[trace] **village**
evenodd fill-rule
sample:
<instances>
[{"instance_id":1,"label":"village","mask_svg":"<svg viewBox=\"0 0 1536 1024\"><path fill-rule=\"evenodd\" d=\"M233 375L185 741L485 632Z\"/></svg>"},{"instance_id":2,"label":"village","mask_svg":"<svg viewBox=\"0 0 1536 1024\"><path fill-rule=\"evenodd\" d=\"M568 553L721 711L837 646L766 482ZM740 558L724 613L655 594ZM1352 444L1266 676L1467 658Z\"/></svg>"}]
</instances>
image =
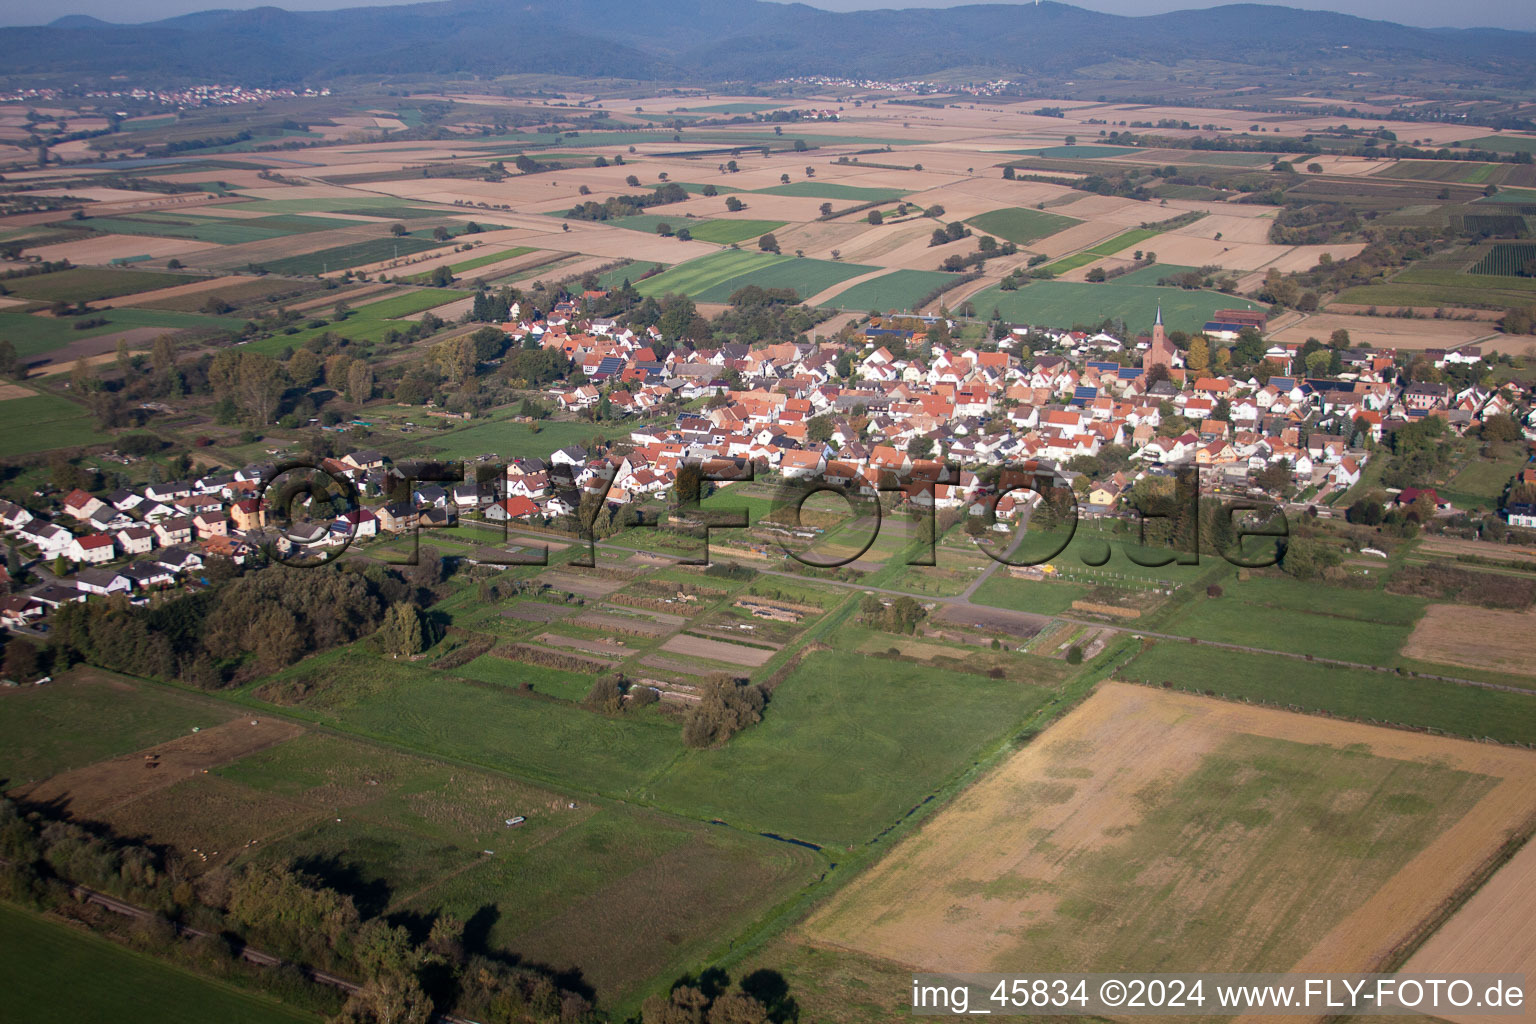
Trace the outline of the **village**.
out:
<instances>
[{"instance_id":1,"label":"village","mask_svg":"<svg viewBox=\"0 0 1536 1024\"><path fill-rule=\"evenodd\" d=\"M1302 345L1271 343L1262 350L1263 379L1193 371L1158 317L1149 332L1125 341L1111 334L994 324L991 339L970 346L924 343L936 326L958 331L962 323L942 314L873 317L848 344L832 342L670 347L654 325L638 333L615 320L581 314L600 292L559 303L542 319L513 318L500 326L513 345L557 350L571 361L572 373L546 390L562 418L634 418L628 438L591 450L575 444L544 455L490 451L447 474L394 463L387 452L363 449L311 463L338 483L348 508L273 509L267 492L280 465L270 462L108 493L75 491L50 497L51 513L0 501L0 529L32 564L35 585L20 587L1 569L0 621L15 630L46 631L46 616L62 603L125 593L137 601L166 588L206 586L209 559L243 564L252 551L284 557L471 521L522 526L573 525L584 495L598 496L611 507L672 501L680 465L697 464L721 486L747 479L810 482L869 499L900 489L899 500L920 511L959 510L1007 533L1042 500L1043 493L999 486L997 468L1008 467L1075 492L1079 517L1136 517L1125 499L1138 480L1198 466L1204 490L1259 494L1328 517L1327 499L1358 485L1376 447L1405 425L1434 416L1457 435L1491 416L1514 413L1525 404L1518 388L1405 381L1404 359L1391 349L1344 347L1328 354L1341 373L1311 376ZM1199 339L1226 362L1224 343L1261 333L1264 314L1219 310ZM1477 346L1411 352L1418 369L1475 368L1484 358ZM1454 511L1433 489L1398 488L1393 501L1434 516ZM1536 525L1536 508L1515 504L1505 511L1510 526ZM656 413L681 401L691 410L659 420Z\"/></svg>"}]
</instances>

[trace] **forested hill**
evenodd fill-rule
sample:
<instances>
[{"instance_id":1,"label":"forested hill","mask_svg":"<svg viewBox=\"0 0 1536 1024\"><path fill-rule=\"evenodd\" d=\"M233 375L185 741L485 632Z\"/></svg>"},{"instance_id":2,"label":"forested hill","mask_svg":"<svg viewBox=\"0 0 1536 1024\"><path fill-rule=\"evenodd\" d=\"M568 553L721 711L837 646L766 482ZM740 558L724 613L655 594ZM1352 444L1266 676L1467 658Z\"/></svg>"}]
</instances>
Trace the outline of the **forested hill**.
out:
<instances>
[{"instance_id":1,"label":"forested hill","mask_svg":"<svg viewBox=\"0 0 1536 1024\"><path fill-rule=\"evenodd\" d=\"M12 80L42 73L94 82L125 74L138 83L234 81L250 85L314 84L343 77L423 73L496 74L538 72L679 81L758 81L806 73L902 80L957 67L980 72L1062 74L1113 59L1171 63L1203 59L1289 70L1383 70L1425 64L1462 68L1469 80L1517 85L1536 77L1536 34L1501 30L1426 30L1329 13L1255 4L1133 18L1091 12L1059 3L833 13L806 6L746 0L447 0L396 7L363 7L324 12L289 12L271 6L247 11L209 11L142 25L112 25L82 17L64 18L49 26L0 30L0 75Z\"/></svg>"}]
</instances>

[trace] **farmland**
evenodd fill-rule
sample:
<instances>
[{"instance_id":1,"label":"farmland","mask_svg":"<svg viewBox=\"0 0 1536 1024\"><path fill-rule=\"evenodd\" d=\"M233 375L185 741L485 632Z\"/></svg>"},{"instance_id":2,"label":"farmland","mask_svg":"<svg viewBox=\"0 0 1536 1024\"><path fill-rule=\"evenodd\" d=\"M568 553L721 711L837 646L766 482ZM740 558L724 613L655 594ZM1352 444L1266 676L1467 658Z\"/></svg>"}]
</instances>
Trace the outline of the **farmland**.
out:
<instances>
[{"instance_id":1,"label":"farmland","mask_svg":"<svg viewBox=\"0 0 1536 1024\"><path fill-rule=\"evenodd\" d=\"M0 336L11 340L20 356L31 358L66 348L73 342L141 327L157 327L169 332L199 329L224 332L240 330L244 322L234 318L156 309L113 308L93 312L84 318L56 318L46 314L30 314L0 311ZM75 324L100 320L82 329L76 329Z\"/></svg>"},{"instance_id":2,"label":"farmland","mask_svg":"<svg viewBox=\"0 0 1536 1024\"><path fill-rule=\"evenodd\" d=\"M1316 586L1285 578L1256 577L1250 580L1225 583L1222 597L1197 599L1187 604L1181 614L1167 625L1168 630L1202 639L1312 655L1367 664L1390 665L1424 607L1420 600L1373 590L1334 590L1320 603Z\"/></svg>"},{"instance_id":3,"label":"farmland","mask_svg":"<svg viewBox=\"0 0 1536 1024\"><path fill-rule=\"evenodd\" d=\"M314 275L386 260L398 255L408 255L436 248L443 244L433 240L409 236L386 237L351 243L297 256L285 257L263 263L264 268L271 273L295 275Z\"/></svg>"},{"instance_id":4,"label":"farmland","mask_svg":"<svg viewBox=\"0 0 1536 1024\"><path fill-rule=\"evenodd\" d=\"M1534 276L1526 269L1536 261L1536 243L1502 243L1494 245L1468 272L1475 275L1514 276Z\"/></svg>"},{"instance_id":5,"label":"farmland","mask_svg":"<svg viewBox=\"0 0 1536 1024\"><path fill-rule=\"evenodd\" d=\"M774 693L775 714L718 753L690 753L643 792L662 807L691 807L739 826L821 844L865 842L917 804L977 752L1002 740L1010 728L1046 699L1048 691L956 672L937 677L920 666L875 660L841 652L813 653ZM942 718L922 713L937 703L947 708ZM861 764L858 773L840 771L839 764Z\"/></svg>"},{"instance_id":6,"label":"farmland","mask_svg":"<svg viewBox=\"0 0 1536 1024\"><path fill-rule=\"evenodd\" d=\"M1426 956L1444 970L1466 949L1501 956L1524 934L1469 891L1536 812L1536 689L1526 649L1535 612L1488 610L1422 570L1459 559L1483 580L1521 574L1533 548L1497 508L1530 453L1478 407L1491 380L1526 414L1531 361L1499 311L1536 305L1529 166L1382 155L1469 142L1486 110L1444 124L1379 115L1299 114L1259 89L1266 113L1085 97L1196 88L1127 76L1050 109L1012 93L892 96L867 85L785 81L773 96L580 84L577 69L464 83L398 81L112 124L78 111L44 165L17 140L65 131L50 107L12 103L0 137L19 163L7 179L0 327L31 373L0 387L2 496L83 534L68 496L231 475L251 466L376 450L404 474L418 461L474 461L466 473L572 446L635 471L627 509L591 500L594 566L563 505L593 494L589 476L548 473L545 515L504 527L464 501L455 524L358 540L339 568L388 619L277 658L289 616L210 617L224 594L258 580L276 534L254 534L243 568L215 558L217 516L185 543L209 564L136 604L94 599L5 637L24 677L32 646L60 651L49 685L0 687L0 777L7 792L162 852L173 884L219 895L248 867L293 868L421 943L437 922L461 924L467 954L542 972L594 1000L598 1020L640 1020L640 1001L682 980L781 972L792 997L770 1020L884 1023L901 1016L910 969L1366 969L1470 896ZM1343 555L1340 568L1305 580L1305 564L1239 571L1221 559L1148 567L1130 506L1148 435L1231 439L1233 498L1242 464L1347 428L1348 394L1390 421L1381 440L1348 439L1366 474L1346 495L1293 478L1297 533ZM963 488L938 517L937 566L913 566L928 519L888 488L881 518L822 494L794 535L777 525L785 450L816 451L827 427L840 439L951 458L988 495L998 462L1041 458L1121 500L1085 509L1073 541L968 514ZM1403 351L1477 344L1512 358L1410 369L1456 394L1446 462L1423 473L1389 435L1404 413L1354 351L1339 392L1247 394L1307 360L1212 344L1201 370L1188 338L1223 307L1270 311L1263 341ZM675 461L726 447L753 460L756 479L713 489L702 509L747 511L752 528L709 536L713 566L680 564L706 547L674 484ZM1114 374L1159 310L1188 366L1169 374ZM13 595L89 576L31 540L19 543ZM135 155L234 130L262 108L240 158ZM1386 482L1435 486L1457 511L1431 518L1378 492ZM789 291L810 309L723 306L747 286ZM1235 382L1221 412L1177 394L1207 373ZM1486 889L1524 912L1529 857ZM410 489L380 472L361 500L379 510ZM1106 329L1121 342L1045 337L1027 327ZM325 606L291 610L297 635L331 620ZM76 1020L112 1014L86 979ZM958 411L975 389L1008 390L983 413ZM1357 497L1383 501L1383 522L1342 513ZM157 678L118 677L86 666L129 662ZM1016 574L989 553L1052 561ZM971 236L931 246L933 230L958 222ZM1403 317L1396 305L1482 307ZM48 988L20 979L29 1003L48 1003ZM527 323L493 322L502 299ZM1190 274L1209 289L1158 284Z\"/></svg>"},{"instance_id":7,"label":"farmland","mask_svg":"<svg viewBox=\"0 0 1536 1024\"><path fill-rule=\"evenodd\" d=\"M1529 755L1347 724L1324 722L1136 687L1108 684L1035 743L1016 754L811 917L804 929L813 941L889 959L918 970L959 971L1027 962L1048 970L1284 970L1299 962L1334 971L1372 969L1379 951L1412 931L1465 876L1466 866L1448 871L1459 842L1497 847L1503 823L1517 820L1534 805L1527 786L1536 765ZM1267 902L1276 890L1292 894L1281 913ZM1352 808L1346 819L1328 808L1342 799ZM1211 843L1217 832L1242 842Z\"/></svg>"},{"instance_id":8,"label":"farmland","mask_svg":"<svg viewBox=\"0 0 1536 1024\"><path fill-rule=\"evenodd\" d=\"M904 198L908 193L902 189L860 187L831 182L813 181L803 181L754 190L760 194L807 197L834 200L849 200L857 202L887 202Z\"/></svg>"},{"instance_id":9,"label":"farmland","mask_svg":"<svg viewBox=\"0 0 1536 1024\"><path fill-rule=\"evenodd\" d=\"M893 271L855 285L829 299L825 304L837 308L856 310L914 310L924 298L945 285L955 281L955 276L938 271L910 270L903 269Z\"/></svg>"},{"instance_id":10,"label":"farmland","mask_svg":"<svg viewBox=\"0 0 1536 1024\"><path fill-rule=\"evenodd\" d=\"M7 290L15 295L43 302L65 301L72 302L90 302L196 282L203 278L187 275L128 270L77 267L50 273L16 279L6 283Z\"/></svg>"},{"instance_id":11,"label":"farmland","mask_svg":"<svg viewBox=\"0 0 1536 1024\"><path fill-rule=\"evenodd\" d=\"M1432 728L1451 735L1472 738L1491 737L1507 742L1536 742L1536 698L1526 694L1486 690L1439 681L1360 669L1307 663L1294 658L1253 654L1211 647L1164 642L1153 645L1123 670L1124 677L1157 685L1167 684L1235 699L1262 701L1285 707L1419 728Z\"/></svg>"},{"instance_id":12,"label":"farmland","mask_svg":"<svg viewBox=\"0 0 1536 1024\"><path fill-rule=\"evenodd\" d=\"M98 937L0 904L0 980L11 1008L26 1007L26 1019L37 1024L70 1024L83 1020L112 1020L127 1024L188 1024L214 1019L235 1024L314 1024L319 1018L172 967Z\"/></svg>"},{"instance_id":13,"label":"farmland","mask_svg":"<svg viewBox=\"0 0 1536 1024\"><path fill-rule=\"evenodd\" d=\"M137 684L111 675L82 669L67 679L42 688L29 688L5 693L0 728L0 774L10 786L34 781L183 735L196 726L209 727L230 715L152 686Z\"/></svg>"},{"instance_id":14,"label":"farmland","mask_svg":"<svg viewBox=\"0 0 1536 1024\"><path fill-rule=\"evenodd\" d=\"M1172 329L1196 330L1209 320L1215 310L1232 306L1232 298L1219 293L1140 285L1127 285L1114 282L1095 284L1049 281L1039 281L1010 292L993 285L971 297L970 301L981 316L989 316L995 307L1005 319L1063 328L1079 325L1096 325L1108 318L1120 318L1133 328L1151 324L1160 305L1165 323Z\"/></svg>"},{"instance_id":15,"label":"farmland","mask_svg":"<svg viewBox=\"0 0 1536 1024\"><path fill-rule=\"evenodd\" d=\"M26 394L19 397L0 399L0 457L18 456L28 452L95 443L99 435L88 413L79 405L52 394Z\"/></svg>"},{"instance_id":16,"label":"farmland","mask_svg":"<svg viewBox=\"0 0 1536 1024\"><path fill-rule=\"evenodd\" d=\"M1028 244L1082 222L1074 218L1058 214L1022 208L1010 208L989 212L972 218L967 222L978 230L1023 245Z\"/></svg>"},{"instance_id":17,"label":"farmland","mask_svg":"<svg viewBox=\"0 0 1536 1024\"><path fill-rule=\"evenodd\" d=\"M309 735L220 768L220 778L251 793L309 808L309 827L286 827L255 859L328 858L352 865L362 881L355 894L371 912L453 913L467 920L487 906L495 910L487 941L494 948L542 962L576 965L588 981L611 998L623 998L655 974L681 969L722 934L740 927L760 908L807 882L817 860L805 849L604 801L563 799L560 794L495 775L464 770L412 755L379 751L361 743ZM508 831L502 820L514 810L528 819L519 829ZM676 941L646 942L647 934L674 934ZM340 824L324 816L332 809L345 809Z\"/></svg>"},{"instance_id":18,"label":"farmland","mask_svg":"<svg viewBox=\"0 0 1536 1024\"><path fill-rule=\"evenodd\" d=\"M698 301L724 302L737 290L748 285L770 288L791 288L803 297L815 294L842 281L876 269L871 267L778 255L740 251L723 251L697 259L636 283L636 287L643 295L658 296L671 292L681 292Z\"/></svg>"}]
</instances>

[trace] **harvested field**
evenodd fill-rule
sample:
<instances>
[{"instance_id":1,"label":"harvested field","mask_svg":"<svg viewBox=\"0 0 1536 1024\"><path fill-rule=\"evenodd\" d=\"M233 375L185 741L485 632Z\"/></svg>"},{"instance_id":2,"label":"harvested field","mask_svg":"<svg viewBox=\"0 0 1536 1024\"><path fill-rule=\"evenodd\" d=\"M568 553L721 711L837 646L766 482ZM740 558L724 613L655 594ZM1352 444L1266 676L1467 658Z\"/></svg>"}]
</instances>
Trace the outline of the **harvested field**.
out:
<instances>
[{"instance_id":1,"label":"harvested field","mask_svg":"<svg viewBox=\"0 0 1536 1024\"><path fill-rule=\"evenodd\" d=\"M92 818L118 805L179 782L212 768L293 738L304 731L299 725L272 718L243 716L207 729L139 751L62 773L21 791L27 799L40 802L59 801L76 818Z\"/></svg>"},{"instance_id":2,"label":"harvested field","mask_svg":"<svg viewBox=\"0 0 1536 1024\"><path fill-rule=\"evenodd\" d=\"M1536 561L1536 548L1511 544L1494 544L1486 542L1432 536L1421 541L1417 550L1424 554L1469 555L1503 561Z\"/></svg>"},{"instance_id":3,"label":"harvested field","mask_svg":"<svg viewBox=\"0 0 1536 1024\"><path fill-rule=\"evenodd\" d=\"M1536 662L1531 659L1529 638L1536 627L1536 612L1515 612L1452 604L1431 604L1402 647L1406 656L1428 662L1536 676Z\"/></svg>"},{"instance_id":4,"label":"harvested field","mask_svg":"<svg viewBox=\"0 0 1536 1024\"><path fill-rule=\"evenodd\" d=\"M944 604L936 611L933 617L935 622L945 622L979 629L990 632L1004 633L1020 639L1028 639L1039 633L1051 620L1045 616L968 604Z\"/></svg>"},{"instance_id":5,"label":"harvested field","mask_svg":"<svg viewBox=\"0 0 1536 1024\"><path fill-rule=\"evenodd\" d=\"M1368 343L1375 347L1411 349L1450 348L1485 337L1490 333L1489 325L1483 321L1409 320L1395 317L1342 315L1326 313L1314 315L1273 333L1270 338L1276 342L1302 344L1309 336L1326 340L1335 329L1348 330L1352 344Z\"/></svg>"},{"instance_id":6,"label":"harvested field","mask_svg":"<svg viewBox=\"0 0 1536 1024\"><path fill-rule=\"evenodd\" d=\"M738 644L688 635L679 635L673 637L661 646L662 650L690 657L697 657L730 664L758 667L770 660L776 652L772 650L748 647Z\"/></svg>"},{"instance_id":7,"label":"harvested field","mask_svg":"<svg viewBox=\"0 0 1536 1024\"><path fill-rule=\"evenodd\" d=\"M538 582L546 583L552 587L589 598L598 598L605 597L623 588L629 581L584 576L566 572L552 571L538 576Z\"/></svg>"},{"instance_id":8,"label":"harvested field","mask_svg":"<svg viewBox=\"0 0 1536 1024\"><path fill-rule=\"evenodd\" d=\"M1523 973L1528 981L1536 976L1536 931L1530 924L1536 917L1536 843L1529 840L1465 905L1417 950L1402 969L1405 973L1426 974L1458 972ZM1444 1016L1455 1024L1494 1024L1511 1019L1507 1016L1468 1013Z\"/></svg>"},{"instance_id":9,"label":"harvested field","mask_svg":"<svg viewBox=\"0 0 1536 1024\"><path fill-rule=\"evenodd\" d=\"M535 602L525 602L501 610L502 617L534 622L547 622L556 621L569 615L575 610L573 607Z\"/></svg>"},{"instance_id":10,"label":"harvested field","mask_svg":"<svg viewBox=\"0 0 1536 1024\"><path fill-rule=\"evenodd\" d=\"M933 971L1001 970L1025 962L1044 970L1370 971L1388 959L1536 810L1536 757L1529 752L1315 718L1112 682L951 805L806 922L809 939Z\"/></svg>"}]
</instances>

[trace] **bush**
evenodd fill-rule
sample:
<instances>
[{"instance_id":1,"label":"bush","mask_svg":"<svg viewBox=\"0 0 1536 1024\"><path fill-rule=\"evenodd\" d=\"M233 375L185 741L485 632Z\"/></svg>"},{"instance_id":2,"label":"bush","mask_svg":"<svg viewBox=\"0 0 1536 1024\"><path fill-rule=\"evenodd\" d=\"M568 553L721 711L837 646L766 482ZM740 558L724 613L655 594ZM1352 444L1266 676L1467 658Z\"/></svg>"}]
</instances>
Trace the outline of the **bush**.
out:
<instances>
[{"instance_id":1,"label":"bush","mask_svg":"<svg viewBox=\"0 0 1536 1024\"><path fill-rule=\"evenodd\" d=\"M1211 598L1218 598L1222 597L1224 592L1222 587L1217 584L1212 584L1206 589L1207 596Z\"/></svg>"},{"instance_id":2,"label":"bush","mask_svg":"<svg viewBox=\"0 0 1536 1024\"><path fill-rule=\"evenodd\" d=\"M706 679L703 684L702 699L689 710L683 729L683 741L688 746L696 748L719 747L737 732L761 720L767 696L760 686L740 683L729 676L717 675Z\"/></svg>"},{"instance_id":3,"label":"bush","mask_svg":"<svg viewBox=\"0 0 1536 1024\"><path fill-rule=\"evenodd\" d=\"M622 685L622 677L615 673L607 673L595 680L583 702L584 707L607 714L613 714L622 710L624 693Z\"/></svg>"},{"instance_id":4,"label":"bush","mask_svg":"<svg viewBox=\"0 0 1536 1024\"><path fill-rule=\"evenodd\" d=\"M1079 665L1083 660L1083 652L1080 646L1074 644L1068 651L1066 657L1067 663L1071 665Z\"/></svg>"}]
</instances>

